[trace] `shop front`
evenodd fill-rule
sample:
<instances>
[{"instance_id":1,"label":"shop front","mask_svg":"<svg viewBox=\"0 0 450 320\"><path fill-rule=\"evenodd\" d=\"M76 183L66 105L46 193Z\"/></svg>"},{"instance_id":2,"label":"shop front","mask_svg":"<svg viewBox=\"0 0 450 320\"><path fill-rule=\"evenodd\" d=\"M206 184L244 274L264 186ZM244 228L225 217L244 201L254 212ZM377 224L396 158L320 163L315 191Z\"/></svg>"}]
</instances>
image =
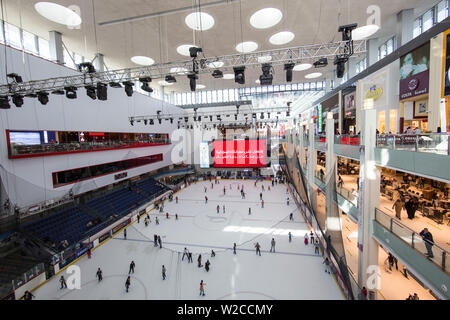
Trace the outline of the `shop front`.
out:
<instances>
[{"instance_id":1,"label":"shop front","mask_svg":"<svg viewBox=\"0 0 450 320\"><path fill-rule=\"evenodd\" d=\"M342 110L343 118L343 127L342 134L356 134L356 99L355 101L356 96L356 92L354 88L349 89L351 90L343 90L342 94L343 96L342 102L343 102Z\"/></svg>"},{"instance_id":2,"label":"shop front","mask_svg":"<svg viewBox=\"0 0 450 320\"><path fill-rule=\"evenodd\" d=\"M418 128L422 132L428 132L429 110L429 79L430 57L430 42L421 46L401 57L400 62L400 78L399 85L400 111L401 115L400 120L400 133L410 132L410 133Z\"/></svg>"},{"instance_id":3,"label":"shop front","mask_svg":"<svg viewBox=\"0 0 450 320\"><path fill-rule=\"evenodd\" d=\"M337 94L332 97L328 99L321 103L321 113L318 113L321 115L321 119L326 119L329 112L333 112L333 117L335 124L335 131L339 130L339 94ZM319 126L319 133L324 133L326 129L325 126L325 121L321 121L322 126Z\"/></svg>"}]
</instances>

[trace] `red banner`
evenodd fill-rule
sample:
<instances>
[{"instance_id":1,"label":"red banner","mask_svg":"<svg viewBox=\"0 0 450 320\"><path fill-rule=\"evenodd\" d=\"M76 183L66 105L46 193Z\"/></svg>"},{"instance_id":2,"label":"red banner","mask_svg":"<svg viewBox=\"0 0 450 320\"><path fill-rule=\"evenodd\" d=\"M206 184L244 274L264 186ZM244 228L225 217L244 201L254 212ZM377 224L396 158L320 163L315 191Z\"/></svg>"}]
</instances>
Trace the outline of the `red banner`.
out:
<instances>
[{"instance_id":1,"label":"red banner","mask_svg":"<svg viewBox=\"0 0 450 320\"><path fill-rule=\"evenodd\" d=\"M266 140L239 140L237 141L215 141L213 145L214 147L214 167L237 167L241 168L256 167L266 167Z\"/></svg>"}]
</instances>

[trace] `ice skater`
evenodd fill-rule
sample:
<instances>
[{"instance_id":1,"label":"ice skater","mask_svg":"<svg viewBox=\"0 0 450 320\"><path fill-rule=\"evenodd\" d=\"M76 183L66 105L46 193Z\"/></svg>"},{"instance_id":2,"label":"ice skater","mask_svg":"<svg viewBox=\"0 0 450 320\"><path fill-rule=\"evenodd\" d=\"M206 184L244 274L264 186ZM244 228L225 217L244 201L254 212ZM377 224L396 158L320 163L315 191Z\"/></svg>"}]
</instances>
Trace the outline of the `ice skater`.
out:
<instances>
[{"instance_id":1,"label":"ice skater","mask_svg":"<svg viewBox=\"0 0 450 320\"><path fill-rule=\"evenodd\" d=\"M159 225L159 221L158 217L155 217L155 224L158 225Z\"/></svg>"},{"instance_id":2,"label":"ice skater","mask_svg":"<svg viewBox=\"0 0 450 320\"><path fill-rule=\"evenodd\" d=\"M307 247L308 243L308 234L306 233L304 237L304 243Z\"/></svg>"},{"instance_id":3,"label":"ice skater","mask_svg":"<svg viewBox=\"0 0 450 320\"><path fill-rule=\"evenodd\" d=\"M149 226L148 225L148 218L145 218L144 221L145 227Z\"/></svg>"},{"instance_id":4,"label":"ice skater","mask_svg":"<svg viewBox=\"0 0 450 320\"><path fill-rule=\"evenodd\" d=\"M130 264L129 270L129 274L133 273L134 275L135 263L133 260Z\"/></svg>"},{"instance_id":5,"label":"ice skater","mask_svg":"<svg viewBox=\"0 0 450 320\"><path fill-rule=\"evenodd\" d=\"M193 263L192 253L190 252L188 252L188 263Z\"/></svg>"},{"instance_id":6,"label":"ice skater","mask_svg":"<svg viewBox=\"0 0 450 320\"><path fill-rule=\"evenodd\" d=\"M225 214L225 205L223 205L223 214Z\"/></svg>"},{"instance_id":7,"label":"ice skater","mask_svg":"<svg viewBox=\"0 0 450 320\"><path fill-rule=\"evenodd\" d=\"M178 204L178 197L176 195L175 201L176 199L176 204Z\"/></svg>"},{"instance_id":8,"label":"ice skater","mask_svg":"<svg viewBox=\"0 0 450 320\"><path fill-rule=\"evenodd\" d=\"M310 233L310 243L313 244L314 244L315 240L314 242L314 235L312 231Z\"/></svg>"},{"instance_id":9,"label":"ice skater","mask_svg":"<svg viewBox=\"0 0 450 320\"><path fill-rule=\"evenodd\" d=\"M185 256L188 256L188 251L186 247L185 246L184 251L182 257L182 261L183 261Z\"/></svg>"},{"instance_id":10,"label":"ice skater","mask_svg":"<svg viewBox=\"0 0 450 320\"><path fill-rule=\"evenodd\" d=\"M178 219L178 214L175 214L175 217L177 221Z\"/></svg>"},{"instance_id":11,"label":"ice skater","mask_svg":"<svg viewBox=\"0 0 450 320\"><path fill-rule=\"evenodd\" d=\"M138 213L137 218L138 225L140 222L140 216Z\"/></svg>"},{"instance_id":12,"label":"ice skater","mask_svg":"<svg viewBox=\"0 0 450 320\"><path fill-rule=\"evenodd\" d=\"M249 207L248 215L251 215L251 207Z\"/></svg>"},{"instance_id":13,"label":"ice skater","mask_svg":"<svg viewBox=\"0 0 450 320\"><path fill-rule=\"evenodd\" d=\"M205 269L208 273L209 271L209 269L210 263L208 259L205 264Z\"/></svg>"},{"instance_id":14,"label":"ice skater","mask_svg":"<svg viewBox=\"0 0 450 320\"><path fill-rule=\"evenodd\" d=\"M274 239L275 238L272 238L271 243L271 247L270 252L272 252L272 249L275 254L275 243L276 243Z\"/></svg>"},{"instance_id":15,"label":"ice skater","mask_svg":"<svg viewBox=\"0 0 450 320\"><path fill-rule=\"evenodd\" d=\"M295 220L293 218L293 213L290 213L289 217L290 221L291 221Z\"/></svg>"},{"instance_id":16,"label":"ice skater","mask_svg":"<svg viewBox=\"0 0 450 320\"><path fill-rule=\"evenodd\" d=\"M102 277L102 269L101 271L100 266L97 271L96 276L98 278L98 282L101 282L103 278Z\"/></svg>"},{"instance_id":17,"label":"ice skater","mask_svg":"<svg viewBox=\"0 0 450 320\"><path fill-rule=\"evenodd\" d=\"M91 248L89 247L87 251L88 260L89 259L91 259ZM90 247L90 244L89 245Z\"/></svg>"},{"instance_id":18,"label":"ice skater","mask_svg":"<svg viewBox=\"0 0 450 320\"><path fill-rule=\"evenodd\" d=\"M207 284L202 281L204 280L201 280L200 285L200 296L205 296L204 286Z\"/></svg>"},{"instance_id":19,"label":"ice skater","mask_svg":"<svg viewBox=\"0 0 450 320\"><path fill-rule=\"evenodd\" d=\"M162 277L164 281L166 278L166 269L164 265L162 265Z\"/></svg>"},{"instance_id":20,"label":"ice skater","mask_svg":"<svg viewBox=\"0 0 450 320\"><path fill-rule=\"evenodd\" d=\"M261 203L261 207L264 208L264 200L262 200Z\"/></svg>"},{"instance_id":21,"label":"ice skater","mask_svg":"<svg viewBox=\"0 0 450 320\"><path fill-rule=\"evenodd\" d=\"M258 253L260 257L261 255L260 246L261 245L257 242L255 246L256 250L256 254L258 255Z\"/></svg>"},{"instance_id":22,"label":"ice skater","mask_svg":"<svg viewBox=\"0 0 450 320\"><path fill-rule=\"evenodd\" d=\"M169 214L170 213L166 212L166 219L169 219Z\"/></svg>"},{"instance_id":23,"label":"ice skater","mask_svg":"<svg viewBox=\"0 0 450 320\"><path fill-rule=\"evenodd\" d=\"M211 257L215 257L216 254L215 254L214 250L211 250Z\"/></svg>"},{"instance_id":24,"label":"ice skater","mask_svg":"<svg viewBox=\"0 0 450 320\"><path fill-rule=\"evenodd\" d=\"M292 242L292 234L290 231L288 234L289 242Z\"/></svg>"},{"instance_id":25,"label":"ice skater","mask_svg":"<svg viewBox=\"0 0 450 320\"><path fill-rule=\"evenodd\" d=\"M125 284L127 294L129 292L129 288L131 283L131 279L130 276L128 276Z\"/></svg>"},{"instance_id":26,"label":"ice skater","mask_svg":"<svg viewBox=\"0 0 450 320\"><path fill-rule=\"evenodd\" d=\"M162 249L162 243L161 238L158 234L158 238L157 239L160 249Z\"/></svg>"},{"instance_id":27,"label":"ice skater","mask_svg":"<svg viewBox=\"0 0 450 320\"><path fill-rule=\"evenodd\" d=\"M204 192L207 193L207 187L204 187Z\"/></svg>"},{"instance_id":28,"label":"ice skater","mask_svg":"<svg viewBox=\"0 0 450 320\"><path fill-rule=\"evenodd\" d=\"M221 206L217 205L217 214L221 213L220 212L220 207Z\"/></svg>"},{"instance_id":29,"label":"ice skater","mask_svg":"<svg viewBox=\"0 0 450 320\"><path fill-rule=\"evenodd\" d=\"M262 200L263 195L261 191L260 196L260 200Z\"/></svg>"},{"instance_id":30,"label":"ice skater","mask_svg":"<svg viewBox=\"0 0 450 320\"><path fill-rule=\"evenodd\" d=\"M314 244L315 250L315 254L319 254L318 255L320 254L319 249L319 242L317 238Z\"/></svg>"},{"instance_id":31,"label":"ice skater","mask_svg":"<svg viewBox=\"0 0 450 320\"><path fill-rule=\"evenodd\" d=\"M290 200L288 196L287 201L287 206L289 206Z\"/></svg>"},{"instance_id":32,"label":"ice skater","mask_svg":"<svg viewBox=\"0 0 450 320\"><path fill-rule=\"evenodd\" d=\"M233 248L233 254L236 255L236 243L234 243Z\"/></svg>"},{"instance_id":33,"label":"ice skater","mask_svg":"<svg viewBox=\"0 0 450 320\"><path fill-rule=\"evenodd\" d=\"M324 265L325 263L325 272L328 272L326 273L330 274L329 267L330 263L327 257L326 257L323 263Z\"/></svg>"},{"instance_id":34,"label":"ice skater","mask_svg":"<svg viewBox=\"0 0 450 320\"><path fill-rule=\"evenodd\" d=\"M209 203L208 202L208 198L209 197L205 196L205 204Z\"/></svg>"},{"instance_id":35,"label":"ice skater","mask_svg":"<svg viewBox=\"0 0 450 320\"><path fill-rule=\"evenodd\" d=\"M154 247L157 247L157 243L158 237L155 233L154 235Z\"/></svg>"},{"instance_id":36,"label":"ice skater","mask_svg":"<svg viewBox=\"0 0 450 320\"><path fill-rule=\"evenodd\" d=\"M202 258L201 254L199 254L198 258L197 262L198 260L198 268L204 267L203 266L201 263Z\"/></svg>"},{"instance_id":37,"label":"ice skater","mask_svg":"<svg viewBox=\"0 0 450 320\"><path fill-rule=\"evenodd\" d=\"M225 196L226 194L226 188L224 186L223 192Z\"/></svg>"},{"instance_id":38,"label":"ice skater","mask_svg":"<svg viewBox=\"0 0 450 320\"><path fill-rule=\"evenodd\" d=\"M59 281L61 285L60 289L68 288L67 287L67 286L64 276L61 276Z\"/></svg>"},{"instance_id":39,"label":"ice skater","mask_svg":"<svg viewBox=\"0 0 450 320\"><path fill-rule=\"evenodd\" d=\"M124 239L128 238L127 237L127 232L125 228L124 230Z\"/></svg>"}]
</instances>

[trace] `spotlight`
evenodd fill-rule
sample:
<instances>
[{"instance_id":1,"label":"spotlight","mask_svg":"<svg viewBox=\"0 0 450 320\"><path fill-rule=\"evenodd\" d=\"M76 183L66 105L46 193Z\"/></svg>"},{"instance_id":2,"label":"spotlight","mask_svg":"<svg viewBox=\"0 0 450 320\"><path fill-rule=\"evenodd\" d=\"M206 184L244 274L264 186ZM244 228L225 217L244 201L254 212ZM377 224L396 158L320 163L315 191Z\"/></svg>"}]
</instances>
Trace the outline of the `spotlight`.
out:
<instances>
[{"instance_id":1,"label":"spotlight","mask_svg":"<svg viewBox=\"0 0 450 320\"><path fill-rule=\"evenodd\" d=\"M189 119L190 118L186 117L184 118L185 122L186 123L187 123Z\"/></svg>"},{"instance_id":2,"label":"spotlight","mask_svg":"<svg viewBox=\"0 0 450 320\"><path fill-rule=\"evenodd\" d=\"M290 117L290 111L287 111L286 113L286 117Z\"/></svg>"},{"instance_id":3,"label":"spotlight","mask_svg":"<svg viewBox=\"0 0 450 320\"><path fill-rule=\"evenodd\" d=\"M122 85L120 83L116 82L111 82L109 83L110 87L115 88L122 88Z\"/></svg>"},{"instance_id":4,"label":"spotlight","mask_svg":"<svg viewBox=\"0 0 450 320\"><path fill-rule=\"evenodd\" d=\"M64 95L65 93L65 91L61 89L57 89L57 90L52 91L52 94L59 95Z\"/></svg>"},{"instance_id":5,"label":"spotlight","mask_svg":"<svg viewBox=\"0 0 450 320\"><path fill-rule=\"evenodd\" d=\"M40 92L37 93L37 94L39 102L43 105L46 105L49 101L49 93L42 91Z\"/></svg>"},{"instance_id":6,"label":"spotlight","mask_svg":"<svg viewBox=\"0 0 450 320\"><path fill-rule=\"evenodd\" d=\"M214 70L212 74L213 77L217 79L219 78L223 78L223 72L219 70Z\"/></svg>"},{"instance_id":7,"label":"spotlight","mask_svg":"<svg viewBox=\"0 0 450 320\"><path fill-rule=\"evenodd\" d=\"M9 103L9 99L8 96L0 96L0 109L10 109L11 107Z\"/></svg>"},{"instance_id":8,"label":"spotlight","mask_svg":"<svg viewBox=\"0 0 450 320\"><path fill-rule=\"evenodd\" d=\"M144 125L147 125L148 121L146 120L144 120Z\"/></svg>"},{"instance_id":9,"label":"spotlight","mask_svg":"<svg viewBox=\"0 0 450 320\"><path fill-rule=\"evenodd\" d=\"M170 118L170 123L173 124L174 119L172 118Z\"/></svg>"},{"instance_id":10,"label":"spotlight","mask_svg":"<svg viewBox=\"0 0 450 320\"><path fill-rule=\"evenodd\" d=\"M141 89L152 94L153 90L149 85L149 83L153 80L149 77L143 77L145 78L140 78L139 80L142 84Z\"/></svg>"},{"instance_id":11,"label":"spotlight","mask_svg":"<svg viewBox=\"0 0 450 320\"><path fill-rule=\"evenodd\" d=\"M130 120L130 125L133 126L134 126L134 120Z\"/></svg>"},{"instance_id":12,"label":"spotlight","mask_svg":"<svg viewBox=\"0 0 450 320\"><path fill-rule=\"evenodd\" d=\"M270 112L268 112L268 118L269 120L271 115Z\"/></svg>"},{"instance_id":13,"label":"spotlight","mask_svg":"<svg viewBox=\"0 0 450 320\"><path fill-rule=\"evenodd\" d=\"M169 83L176 83L176 79L175 77L171 75L167 75L165 78L165 81Z\"/></svg>"},{"instance_id":14,"label":"spotlight","mask_svg":"<svg viewBox=\"0 0 450 320\"><path fill-rule=\"evenodd\" d=\"M347 58L339 57L341 56L336 56L334 61L334 65L336 65L336 74L337 78L343 78L345 71L345 64L348 60Z\"/></svg>"},{"instance_id":15,"label":"spotlight","mask_svg":"<svg viewBox=\"0 0 450 320\"><path fill-rule=\"evenodd\" d=\"M264 119L264 113L261 113L260 118L260 119Z\"/></svg>"},{"instance_id":16,"label":"spotlight","mask_svg":"<svg viewBox=\"0 0 450 320\"><path fill-rule=\"evenodd\" d=\"M75 87L66 87L64 88L66 92L66 97L69 99L76 99L77 97L77 88Z\"/></svg>"},{"instance_id":17,"label":"spotlight","mask_svg":"<svg viewBox=\"0 0 450 320\"><path fill-rule=\"evenodd\" d=\"M83 62L85 63L80 63L78 66L78 70L83 73L94 73L96 72L95 67L91 64L93 63L87 62Z\"/></svg>"},{"instance_id":18,"label":"spotlight","mask_svg":"<svg viewBox=\"0 0 450 320\"><path fill-rule=\"evenodd\" d=\"M92 100L96 100L97 96L96 95L96 91L95 87L91 85L87 85L86 87L85 85L86 91L87 96L91 98Z\"/></svg>"},{"instance_id":19,"label":"spotlight","mask_svg":"<svg viewBox=\"0 0 450 320\"><path fill-rule=\"evenodd\" d=\"M106 101L107 99L107 90L108 88L106 84L100 82L98 83L97 84L97 98L101 101Z\"/></svg>"},{"instance_id":20,"label":"spotlight","mask_svg":"<svg viewBox=\"0 0 450 320\"><path fill-rule=\"evenodd\" d=\"M196 81L198 78L198 77L195 73L193 74L189 74L187 77L189 78L190 88L193 93L196 89Z\"/></svg>"},{"instance_id":21,"label":"spotlight","mask_svg":"<svg viewBox=\"0 0 450 320\"><path fill-rule=\"evenodd\" d=\"M213 116L209 116L211 122L212 120L213 122Z\"/></svg>"},{"instance_id":22,"label":"spotlight","mask_svg":"<svg viewBox=\"0 0 450 320\"><path fill-rule=\"evenodd\" d=\"M150 119L150 125L154 125L154 120L152 119Z\"/></svg>"},{"instance_id":23,"label":"spotlight","mask_svg":"<svg viewBox=\"0 0 450 320\"><path fill-rule=\"evenodd\" d=\"M344 25L345 26L340 26L338 30L340 32L342 32L342 41L352 41L352 30L356 29L357 28L357 24L355 22L354 24Z\"/></svg>"},{"instance_id":24,"label":"spotlight","mask_svg":"<svg viewBox=\"0 0 450 320\"><path fill-rule=\"evenodd\" d=\"M317 68L326 67L328 64L328 59L326 58L321 58L312 64L315 66L313 67Z\"/></svg>"},{"instance_id":25,"label":"spotlight","mask_svg":"<svg viewBox=\"0 0 450 320\"><path fill-rule=\"evenodd\" d=\"M158 119L159 124L161 125L162 123L162 119Z\"/></svg>"},{"instance_id":26,"label":"spotlight","mask_svg":"<svg viewBox=\"0 0 450 320\"><path fill-rule=\"evenodd\" d=\"M12 100L15 106L19 108L22 107L23 103L24 103L23 96L22 96L18 94L14 94L12 98Z\"/></svg>"},{"instance_id":27,"label":"spotlight","mask_svg":"<svg viewBox=\"0 0 450 320\"><path fill-rule=\"evenodd\" d=\"M11 78L17 83L22 83L23 81L22 77L19 75L15 73L9 73L11 74L7 74L7 77Z\"/></svg>"},{"instance_id":28,"label":"spotlight","mask_svg":"<svg viewBox=\"0 0 450 320\"><path fill-rule=\"evenodd\" d=\"M190 53L190 57L195 58L198 56L198 53L203 52L202 48L194 47L190 47L189 50Z\"/></svg>"},{"instance_id":29,"label":"spotlight","mask_svg":"<svg viewBox=\"0 0 450 320\"><path fill-rule=\"evenodd\" d=\"M245 66L240 66L242 67L235 67L233 68L235 75L235 82L241 84L245 84Z\"/></svg>"},{"instance_id":30,"label":"spotlight","mask_svg":"<svg viewBox=\"0 0 450 320\"><path fill-rule=\"evenodd\" d=\"M272 85L273 78L272 71L272 66L269 64L262 64L262 71L263 73L260 77L260 84L263 85Z\"/></svg>"},{"instance_id":31,"label":"spotlight","mask_svg":"<svg viewBox=\"0 0 450 320\"><path fill-rule=\"evenodd\" d=\"M293 74L293 69L295 65L294 63L289 63L284 65L284 69L286 72L286 82L292 82Z\"/></svg>"},{"instance_id":32,"label":"spotlight","mask_svg":"<svg viewBox=\"0 0 450 320\"><path fill-rule=\"evenodd\" d=\"M128 97L131 97L133 95L133 91L134 83L130 81L125 81L126 82L123 82L124 87L125 85L125 91Z\"/></svg>"}]
</instances>

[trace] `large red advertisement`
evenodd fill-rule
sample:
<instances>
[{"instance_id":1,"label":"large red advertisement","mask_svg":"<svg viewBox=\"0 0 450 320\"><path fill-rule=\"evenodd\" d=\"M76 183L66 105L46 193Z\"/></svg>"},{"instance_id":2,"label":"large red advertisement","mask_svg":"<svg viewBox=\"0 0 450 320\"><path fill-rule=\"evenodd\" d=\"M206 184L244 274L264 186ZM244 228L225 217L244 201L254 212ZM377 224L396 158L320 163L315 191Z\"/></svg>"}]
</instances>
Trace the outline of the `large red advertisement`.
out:
<instances>
[{"instance_id":1,"label":"large red advertisement","mask_svg":"<svg viewBox=\"0 0 450 320\"><path fill-rule=\"evenodd\" d=\"M216 141L213 143L214 149L214 167L238 167L242 168L255 167L266 167L266 140L237 140L235 141Z\"/></svg>"}]
</instances>

